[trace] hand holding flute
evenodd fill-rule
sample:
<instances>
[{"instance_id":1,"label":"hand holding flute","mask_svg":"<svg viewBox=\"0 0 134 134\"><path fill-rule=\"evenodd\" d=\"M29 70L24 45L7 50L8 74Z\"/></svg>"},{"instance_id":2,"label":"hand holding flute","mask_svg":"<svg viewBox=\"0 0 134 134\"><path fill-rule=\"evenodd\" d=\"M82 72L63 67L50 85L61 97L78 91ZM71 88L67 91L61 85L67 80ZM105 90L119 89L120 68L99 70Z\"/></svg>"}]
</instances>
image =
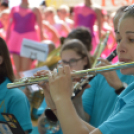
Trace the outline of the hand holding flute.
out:
<instances>
[{"instance_id":1,"label":"hand holding flute","mask_svg":"<svg viewBox=\"0 0 134 134\"><path fill-rule=\"evenodd\" d=\"M54 114L58 115L56 113L56 109L55 111L56 107L54 103L50 94L50 90L49 83L47 82L41 81L43 82L39 82L38 84L41 88L42 86L43 91L44 89L44 94L45 100L47 104L47 105L54 113ZM45 71L39 71L35 74L33 75L36 76L43 76L44 75L45 76L49 74L49 71L47 70Z\"/></svg>"},{"instance_id":2,"label":"hand holding flute","mask_svg":"<svg viewBox=\"0 0 134 134\"><path fill-rule=\"evenodd\" d=\"M115 90L120 88L124 85L123 84L119 78L116 72L117 71L111 71L107 72L101 73L105 78L110 86L114 88ZM98 67L104 66L111 65L111 64L108 60L100 58L100 59L97 60L101 63L95 67Z\"/></svg>"}]
</instances>

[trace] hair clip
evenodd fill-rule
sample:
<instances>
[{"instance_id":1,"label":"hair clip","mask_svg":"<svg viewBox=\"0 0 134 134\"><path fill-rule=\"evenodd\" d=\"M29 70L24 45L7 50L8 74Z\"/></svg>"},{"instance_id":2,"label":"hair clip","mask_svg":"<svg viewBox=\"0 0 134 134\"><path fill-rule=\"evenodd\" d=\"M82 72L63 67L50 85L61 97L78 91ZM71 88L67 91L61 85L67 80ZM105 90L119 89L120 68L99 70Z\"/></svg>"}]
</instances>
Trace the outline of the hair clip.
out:
<instances>
[{"instance_id":1,"label":"hair clip","mask_svg":"<svg viewBox=\"0 0 134 134\"><path fill-rule=\"evenodd\" d=\"M134 4L132 5L131 5L125 8L124 11L125 12L126 12L131 9L134 8Z\"/></svg>"}]
</instances>

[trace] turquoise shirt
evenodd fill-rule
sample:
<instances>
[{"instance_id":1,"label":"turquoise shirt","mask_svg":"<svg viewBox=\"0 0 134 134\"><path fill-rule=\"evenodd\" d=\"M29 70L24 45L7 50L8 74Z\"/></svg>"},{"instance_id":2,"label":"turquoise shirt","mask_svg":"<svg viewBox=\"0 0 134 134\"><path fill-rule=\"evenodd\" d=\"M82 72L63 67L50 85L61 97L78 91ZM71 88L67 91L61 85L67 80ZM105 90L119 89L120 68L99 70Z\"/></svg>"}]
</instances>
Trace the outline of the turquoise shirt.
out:
<instances>
[{"instance_id":1,"label":"turquoise shirt","mask_svg":"<svg viewBox=\"0 0 134 134\"><path fill-rule=\"evenodd\" d=\"M30 105L27 99L27 98L24 93L20 90L16 88L12 89L7 89L7 83L11 83L12 82L8 79L7 79L1 84L0 85L0 121L5 121L5 120L1 114L2 113L9 113L14 115L17 119L21 126L24 131L30 131L32 130L32 126L30 114Z\"/></svg>"},{"instance_id":2,"label":"turquoise shirt","mask_svg":"<svg viewBox=\"0 0 134 134\"><path fill-rule=\"evenodd\" d=\"M90 116L90 124L94 126L95 127L97 127L105 121L106 121L110 114L113 112L115 104L117 99L117 95L114 88L110 87L106 80L104 76L100 74L98 74L90 83L91 87L90 88L85 90L82 96L83 107L84 107L85 112L89 114ZM121 81L126 83L129 84L133 82L134 78L134 76L120 74L120 70L116 70L117 74Z\"/></svg>"},{"instance_id":3,"label":"turquoise shirt","mask_svg":"<svg viewBox=\"0 0 134 134\"><path fill-rule=\"evenodd\" d=\"M133 83L127 87L123 93L122 92L120 96L119 96L113 112L110 117L109 117L107 121L106 121L101 125L98 127L99 129L102 133L103 134L134 134L134 83Z\"/></svg>"}]
</instances>

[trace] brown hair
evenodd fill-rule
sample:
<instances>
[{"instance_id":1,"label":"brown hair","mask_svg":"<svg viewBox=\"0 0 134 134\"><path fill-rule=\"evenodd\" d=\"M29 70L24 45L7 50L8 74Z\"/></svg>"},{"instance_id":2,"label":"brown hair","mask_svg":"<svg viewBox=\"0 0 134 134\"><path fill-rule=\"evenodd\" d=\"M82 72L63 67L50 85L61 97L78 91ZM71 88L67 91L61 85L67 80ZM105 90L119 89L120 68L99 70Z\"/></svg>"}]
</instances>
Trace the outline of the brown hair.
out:
<instances>
[{"instance_id":1,"label":"brown hair","mask_svg":"<svg viewBox=\"0 0 134 134\"><path fill-rule=\"evenodd\" d=\"M92 36L90 30L86 29L88 28L83 27L79 27L75 29L70 32L65 40L66 41L68 41L70 39L78 39L84 44L88 51L91 51L92 49Z\"/></svg>"},{"instance_id":2,"label":"brown hair","mask_svg":"<svg viewBox=\"0 0 134 134\"><path fill-rule=\"evenodd\" d=\"M13 82L15 77L14 76L13 70L10 58L8 49L6 44L4 40L0 37L0 57L1 55L3 59L3 63L0 65L0 74L5 77L8 77L11 81L12 82Z\"/></svg>"},{"instance_id":3,"label":"brown hair","mask_svg":"<svg viewBox=\"0 0 134 134\"><path fill-rule=\"evenodd\" d=\"M75 51L78 55L82 57L82 58L87 57L87 64L84 68L84 69L88 69L91 68L90 60L89 57L88 52L85 46L80 40L76 39L71 39L73 40L70 40L64 43L61 49L61 55L63 51L67 50L71 50Z\"/></svg>"},{"instance_id":4,"label":"brown hair","mask_svg":"<svg viewBox=\"0 0 134 134\"><path fill-rule=\"evenodd\" d=\"M126 11L124 9L124 13L120 20L121 21L126 18L130 17L134 18L134 8L130 6L126 7L129 9Z\"/></svg>"}]
</instances>

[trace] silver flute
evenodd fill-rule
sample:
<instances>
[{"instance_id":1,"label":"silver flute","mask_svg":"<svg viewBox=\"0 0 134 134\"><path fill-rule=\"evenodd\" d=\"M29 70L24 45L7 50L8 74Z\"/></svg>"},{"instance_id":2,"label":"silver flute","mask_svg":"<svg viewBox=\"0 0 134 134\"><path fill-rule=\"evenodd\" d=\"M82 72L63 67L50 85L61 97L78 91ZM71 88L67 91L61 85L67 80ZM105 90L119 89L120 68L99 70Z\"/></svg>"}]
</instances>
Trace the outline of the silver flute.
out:
<instances>
[{"instance_id":1,"label":"silver flute","mask_svg":"<svg viewBox=\"0 0 134 134\"><path fill-rule=\"evenodd\" d=\"M81 77L89 75L96 75L96 74L105 72L110 71L121 69L129 68L134 67L134 62L129 62L131 63L119 63L114 65L110 65L97 68L90 69L77 71L71 72L71 77L73 78L77 77ZM20 79L17 81L13 83L8 83L7 86L8 89L19 87L30 85L35 84L37 84L42 81L46 81L46 82L48 81L48 77L42 76L39 76L35 77L28 77Z\"/></svg>"}]
</instances>

